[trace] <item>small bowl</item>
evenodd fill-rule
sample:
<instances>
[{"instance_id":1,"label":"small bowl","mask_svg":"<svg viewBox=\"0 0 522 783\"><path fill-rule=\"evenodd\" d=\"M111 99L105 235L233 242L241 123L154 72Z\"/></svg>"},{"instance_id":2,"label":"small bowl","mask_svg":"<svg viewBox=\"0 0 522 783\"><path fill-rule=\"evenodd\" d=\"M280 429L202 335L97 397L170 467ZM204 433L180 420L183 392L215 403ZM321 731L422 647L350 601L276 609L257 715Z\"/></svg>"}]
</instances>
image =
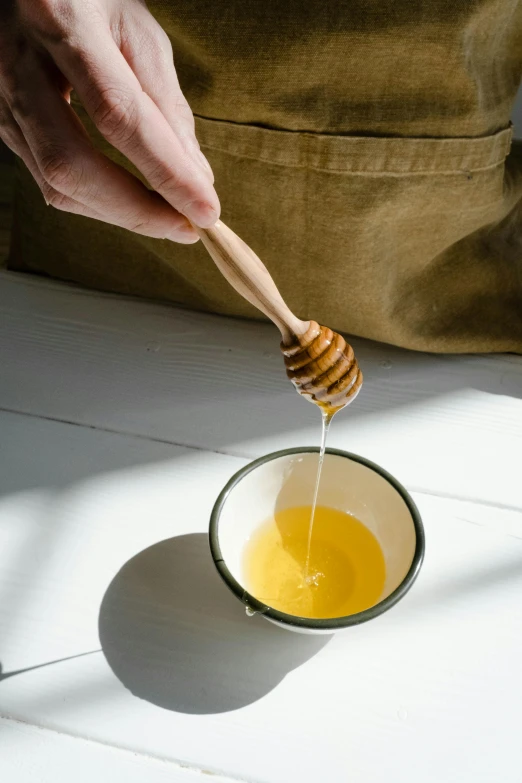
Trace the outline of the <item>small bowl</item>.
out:
<instances>
[{"instance_id":1,"label":"small bowl","mask_svg":"<svg viewBox=\"0 0 522 783\"><path fill-rule=\"evenodd\" d=\"M289 630L307 633L333 633L375 618L396 604L408 591L417 577L424 557L425 543L423 526L418 510L406 489L381 467L357 455L334 449L327 449L319 491L318 504L353 514L376 536L384 554L386 566L386 580L379 602L366 610L346 616L324 619L313 619L291 615L272 608L259 601L243 587L243 570L244 548L251 534L277 510L311 504L316 475L319 448L295 448L269 454L247 465L234 475L218 497L211 515L209 533L211 554L217 569L225 583L246 607L248 612L260 613L268 620Z\"/></svg>"}]
</instances>

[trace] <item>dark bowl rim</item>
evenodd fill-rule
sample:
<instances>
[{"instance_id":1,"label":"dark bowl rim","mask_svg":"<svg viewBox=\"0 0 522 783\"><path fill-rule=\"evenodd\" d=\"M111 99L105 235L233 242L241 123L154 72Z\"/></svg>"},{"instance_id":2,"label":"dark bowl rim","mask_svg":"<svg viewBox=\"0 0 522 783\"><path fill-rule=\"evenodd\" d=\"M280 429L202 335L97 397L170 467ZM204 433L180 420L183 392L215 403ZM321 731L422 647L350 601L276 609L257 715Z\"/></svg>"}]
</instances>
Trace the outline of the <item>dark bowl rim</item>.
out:
<instances>
[{"instance_id":1,"label":"dark bowl rim","mask_svg":"<svg viewBox=\"0 0 522 783\"><path fill-rule=\"evenodd\" d=\"M361 464L377 473L396 489L406 504L411 515L415 531L416 541L415 549L411 565L404 579L389 596L375 605L359 613L336 618L320 619L306 618L287 614L266 605L255 598L238 583L229 570L223 558L219 542L219 521L222 510L232 490L250 473L265 463L290 455L320 452L318 447L296 447L270 453L251 462L235 473L227 483L217 498L211 514L209 528L209 541L211 554L216 568L226 585L246 607L270 619L287 626L313 631L334 631L363 623L380 615L395 605L410 589L417 577L423 561L425 550L425 541L424 528L419 511L409 493L400 482L384 469L372 461L350 452L332 448L325 449L327 454L342 457Z\"/></svg>"}]
</instances>

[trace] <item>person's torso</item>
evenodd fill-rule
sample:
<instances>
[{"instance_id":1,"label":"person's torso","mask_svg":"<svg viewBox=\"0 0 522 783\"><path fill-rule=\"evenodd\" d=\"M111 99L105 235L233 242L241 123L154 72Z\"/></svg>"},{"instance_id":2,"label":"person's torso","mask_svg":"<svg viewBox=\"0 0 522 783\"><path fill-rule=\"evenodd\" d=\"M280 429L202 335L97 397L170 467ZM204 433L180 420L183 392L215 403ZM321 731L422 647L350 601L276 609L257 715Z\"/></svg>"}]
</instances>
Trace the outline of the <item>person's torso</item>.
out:
<instances>
[{"instance_id":1,"label":"person's torso","mask_svg":"<svg viewBox=\"0 0 522 783\"><path fill-rule=\"evenodd\" d=\"M152 0L149 7L171 37L180 83L196 116L290 130L337 134L420 136L482 136L506 127L522 71L522 3L518 0L338 0L330 4L321 0L223 0L210 3L206 0Z\"/></svg>"}]
</instances>

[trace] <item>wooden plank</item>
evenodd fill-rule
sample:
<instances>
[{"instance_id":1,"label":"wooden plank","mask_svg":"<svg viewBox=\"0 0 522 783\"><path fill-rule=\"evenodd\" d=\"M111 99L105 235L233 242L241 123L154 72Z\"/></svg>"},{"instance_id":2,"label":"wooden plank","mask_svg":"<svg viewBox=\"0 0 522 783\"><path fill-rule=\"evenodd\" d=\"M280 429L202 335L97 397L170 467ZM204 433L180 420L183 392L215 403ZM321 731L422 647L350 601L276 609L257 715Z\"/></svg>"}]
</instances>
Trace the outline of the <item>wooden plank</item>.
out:
<instances>
[{"instance_id":1,"label":"wooden plank","mask_svg":"<svg viewBox=\"0 0 522 783\"><path fill-rule=\"evenodd\" d=\"M214 500L228 479L246 461L228 456L219 457L200 451L15 414L0 413L1 451L0 462L0 546L3 555L2 592L0 599L0 618L1 662L5 672L97 648L97 613L107 585L124 562L152 542L194 530L206 531ZM25 607L34 619L45 617L35 654L31 643L23 642L21 650L12 625ZM96 564L96 573L78 571L77 557ZM171 497L167 504L157 507L154 498L156 483L164 504L166 490ZM87 512L87 517L70 515L70 508L77 508L77 500ZM127 516L129 492L136 504L131 517ZM63 601L67 604L68 620L62 623ZM90 500L101 509L90 516ZM137 482L142 485L143 494L134 492ZM44 590L38 585L48 577L49 581Z\"/></svg>"},{"instance_id":2,"label":"wooden plank","mask_svg":"<svg viewBox=\"0 0 522 783\"><path fill-rule=\"evenodd\" d=\"M232 783L231 779L215 775L209 770L191 770L180 767L175 764L120 750L89 741L76 739L69 736L26 724L0 718L0 777L10 783L56 783L60 781L73 781L77 783L91 783L94 779L114 783L199 783L208 779L207 775L212 775L212 783Z\"/></svg>"},{"instance_id":3,"label":"wooden plank","mask_svg":"<svg viewBox=\"0 0 522 783\"><path fill-rule=\"evenodd\" d=\"M337 780L415 783L438 783L442 780L517 781L522 642L522 513L417 494L415 498L426 523L427 558L416 586L397 607L378 619L334 638L297 636L269 625L261 617L247 618L237 600L222 586L210 562L205 534L209 510L224 480L245 460L146 442L142 465L137 439L29 417L4 414L0 420L4 458L0 481L4 488L0 504L0 655L4 675L0 685L1 715L143 754L244 779L280 783Z\"/></svg>"},{"instance_id":4,"label":"wooden plank","mask_svg":"<svg viewBox=\"0 0 522 783\"><path fill-rule=\"evenodd\" d=\"M0 278L0 351L4 361L0 378L0 408L93 426L250 458L289 446L317 444L319 439L318 409L297 397L284 375L275 327L182 311L166 306L94 293L85 290L4 272ZM522 448L522 356L463 357L419 355L360 340L354 341L366 381L362 392L354 406L341 414L332 427L330 445L363 454L386 467L412 489L522 509L522 486L519 479L518 456Z\"/></svg>"}]
</instances>

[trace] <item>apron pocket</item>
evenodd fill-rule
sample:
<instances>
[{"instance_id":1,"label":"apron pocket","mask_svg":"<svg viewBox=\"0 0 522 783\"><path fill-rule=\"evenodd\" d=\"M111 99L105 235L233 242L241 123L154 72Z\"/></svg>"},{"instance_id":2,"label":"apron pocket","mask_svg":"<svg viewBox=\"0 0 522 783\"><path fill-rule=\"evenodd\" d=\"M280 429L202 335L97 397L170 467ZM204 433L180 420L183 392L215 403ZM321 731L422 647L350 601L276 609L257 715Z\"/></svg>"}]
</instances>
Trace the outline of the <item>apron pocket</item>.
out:
<instances>
[{"instance_id":1,"label":"apron pocket","mask_svg":"<svg viewBox=\"0 0 522 783\"><path fill-rule=\"evenodd\" d=\"M196 132L202 148L213 168L226 222L253 247L267 265L289 306L303 318L312 318L343 331L409 347L436 350L473 350L478 343L486 351L488 324L467 328L464 313L474 312L481 298L506 274L494 253L489 260L470 250L479 232L504 219L519 197L521 181L506 187L505 164L513 134L510 127L490 136L475 138L407 138L338 136L275 130L196 117ZM240 315L258 315L246 303L234 302L212 271L210 282L217 297L216 310ZM499 306L510 293L507 289L499 299ZM480 339L472 330L485 332ZM450 280L453 292L447 296Z\"/></svg>"}]
</instances>

